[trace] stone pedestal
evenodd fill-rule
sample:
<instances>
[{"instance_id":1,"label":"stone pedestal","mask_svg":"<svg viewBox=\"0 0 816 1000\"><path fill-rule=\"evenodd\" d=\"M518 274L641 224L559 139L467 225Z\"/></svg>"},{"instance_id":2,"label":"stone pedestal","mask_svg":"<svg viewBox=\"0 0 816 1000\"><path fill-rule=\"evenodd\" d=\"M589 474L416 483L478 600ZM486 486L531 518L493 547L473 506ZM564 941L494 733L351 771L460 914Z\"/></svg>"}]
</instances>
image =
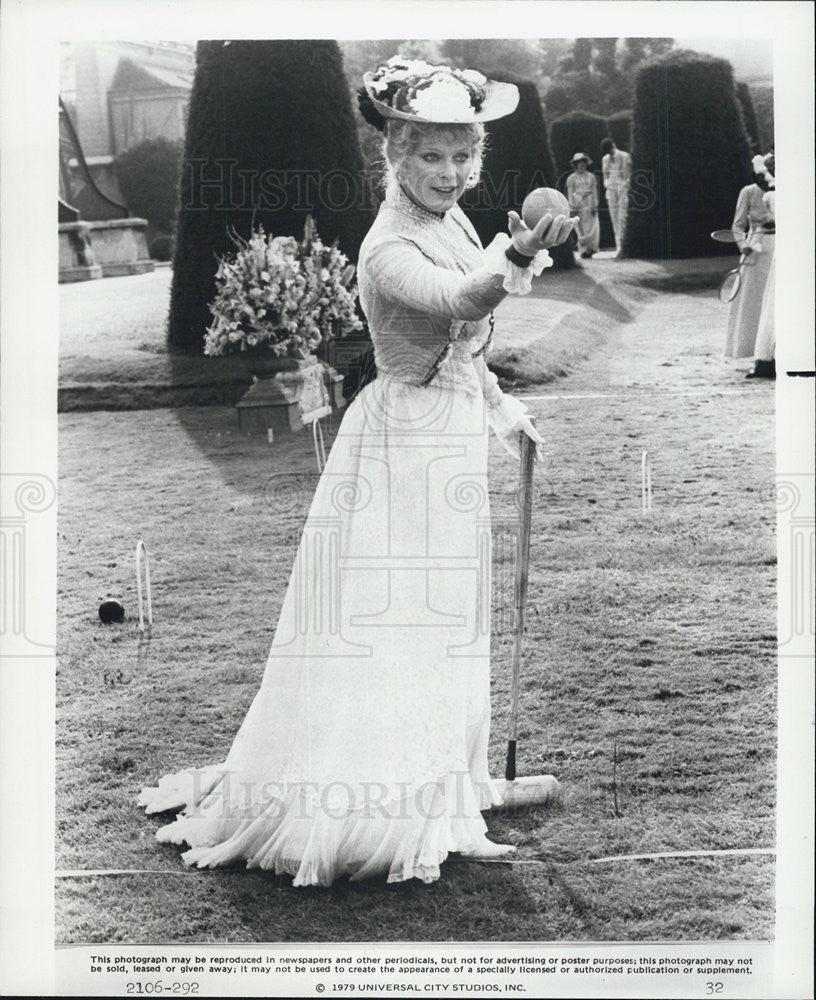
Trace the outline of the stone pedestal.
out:
<instances>
[{"instance_id":1,"label":"stone pedestal","mask_svg":"<svg viewBox=\"0 0 816 1000\"><path fill-rule=\"evenodd\" d=\"M154 265L149 256L146 239L147 220L135 218L127 218L102 221L88 222L79 221L59 224L59 282L88 280L94 278L144 273L154 271Z\"/></svg>"},{"instance_id":2,"label":"stone pedestal","mask_svg":"<svg viewBox=\"0 0 816 1000\"><path fill-rule=\"evenodd\" d=\"M295 431L345 405L343 394L343 377L327 364L313 357L298 362L281 358L280 366L290 369L277 372L272 377L255 378L252 386L236 405L239 428L250 431Z\"/></svg>"},{"instance_id":3,"label":"stone pedestal","mask_svg":"<svg viewBox=\"0 0 816 1000\"><path fill-rule=\"evenodd\" d=\"M95 260L90 231L90 223L76 221L59 224L59 282L75 282L101 278L103 273L101 267Z\"/></svg>"},{"instance_id":4,"label":"stone pedestal","mask_svg":"<svg viewBox=\"0 0 816 1000\"><path fill-rule=\"evenodd\" d=\"M103 277L144 273L154 271L154 265L149 255L146 238L147 220L137 218L128 218L93 222L89 223L92 243L96 260L101 265Z\"/></svg>"}]
</instances>

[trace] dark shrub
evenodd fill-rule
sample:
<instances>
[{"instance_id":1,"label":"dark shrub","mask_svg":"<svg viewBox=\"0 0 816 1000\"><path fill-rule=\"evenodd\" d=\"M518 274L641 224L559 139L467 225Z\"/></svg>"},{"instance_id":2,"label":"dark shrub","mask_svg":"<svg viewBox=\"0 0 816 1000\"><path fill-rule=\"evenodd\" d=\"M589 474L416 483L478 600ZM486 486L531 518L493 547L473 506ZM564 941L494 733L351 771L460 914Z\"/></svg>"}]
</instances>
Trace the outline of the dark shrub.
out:
<instances>
[{"instance_id":1,"label":"dark shrub","mask_svg":"<svg viewBox=\"0 0 816 1000\"><path fill-rule=\"evenodd\" d=\"M113 164L117 182L131 214L146 219L153 227L170 232L174 227L177 207L180 166L182 155L182 143L164 138L157 138L138 142L117 156Z\"/></svg>"},{"instance_id":2,"label":"dark shrub","mask_svg":"<svg viewBox=\"0 0 816 1000\"><path fill-rule=\"evenodd\" d=\"M165 262L172 260L174 247L173 237L166 234L158 236L152 240L149 246L150 257L155 260Z\"/></svg>"},{"instance_id":3,"label":"dark shrub","mask_svg":"<svg viewBox=\"0 0 816 1000\"><path fill-rule=\"evenodd\" d=\"M710 239L710 231L730 227L739 190L752 180L749 149L735 90L732 67L726 60L679 49L641 68L636 79L633 136L633 178L624 251L627 256L664 259L712 255L733 250Z\"/></svg>"},{"instance_id":4,"label":"dark shrub","mask_svg":"<svg viewBox=\"0 0 816 1000\"><path fill-rule=\"evenodd\" d=\"M554 84L548 88L544 96L544 109L548 117L559 117L569 112L574 100L572 92L569 87L559 84Z\"/></svg>"},{"instance_id":5,"label":"dark shrub","mask_svg":"<svg viewBox=\"0 0 816 1000\"><path fill-rule=\"evenodd\" d=\"M321 238L328 243L337 238L341 249L355 262L371 217L362 179L362 164L340 50L334 41L254 41L199 41L181 179L181 198L171 295L168 343L171 350L198 353L202 350L204 331L212 319L207 305L213 298L216 257L234 249L226 230L231 226L247 238L254 222L274 234L301 237L306 214L313 214Z\"/></svg>"},{"instance_id":6,"label":"dark shrub","mask_svg":"<svg viewBox=\"0 0 816 1000\"><path fill-rule=\"evenodd\" d=\"M618 148L631 152L631 140L633 113L631 109L627 109L615 113L609 116L607 120L608 135L615 143Z\"/></svg>"},{"instance_id":7,"label":"dark shrub","mask_svg":"<svg viewBox=\"0 0 816 1000\"><path fill-rule=\"evenodd\" d=\"M579 110L569 112L551 123L550 130L550 142L559 178L559 188L563 189L565 178L573 169L569 161L576 152L581 151L588 154L593 159L592 171L600 170L600 144L607 135L607 122L602 116Z\"/></svg>"},{"instance_id":8,"label":"dark shrub","mask_svg":"<svg viewBox=\"0 0 816 1000\"><path fill-rule=\"evenodd\" d=\"M614 246L615 240L605 196L601 171L601 142L608 134L607 124L604 118L598 115L583 111L572 111L553 122L551 126L551 145L559 174L558 185L560 190L565 191L566 178L574 170L569 161L576 152L580 151L589 155L593 162L589 169L596 175L598 181L599 203L600 247Z\"/></svg>"},{"instance_id":9,"label":"dark shrub","mask_svg":"<svg viewBox=\"0 0 816 1000\"><path fill-rule=\"evenodd\" d=\"M760 147L760 152L764 154L774 148L775 142L774 113L774 94L772 86L764 84L754 84L749 87L757 120L757 124Z\"/></svg>"},{"instance_id":10,"label":"dark shrub","mask_svg":"<svg viewBox=\"0 0 816 1000\"><path fill-rule=\"evenodd\" d=\"M494 72L492 79L515 84L519 89L520 97L518 106L512 115L487 123L488 147L485 155L482 177L477 187L466 192L460 203L475 227L483 244L487 245L500 232L507 232L507 214L510 209L520 211L524 199L531 190L544 186L555 186L556 174L537 88L532 81L519 79L511 74ZM555 267L574 267L574 254L568 245L551 250Z\"/></svg>"},{"instance_id":11,"label":"dark shrub","mask_svg":"<svg viewBox=\"0 0 816 1000\"><path fill-rule=\"evenodd\" d=\"M745 130L748 137L752 153L767 152L760 148L761 145L757 118L749 86L743 82L737 82L736 87L736 93L739 103Z\"/></svg>"}]
</instances>

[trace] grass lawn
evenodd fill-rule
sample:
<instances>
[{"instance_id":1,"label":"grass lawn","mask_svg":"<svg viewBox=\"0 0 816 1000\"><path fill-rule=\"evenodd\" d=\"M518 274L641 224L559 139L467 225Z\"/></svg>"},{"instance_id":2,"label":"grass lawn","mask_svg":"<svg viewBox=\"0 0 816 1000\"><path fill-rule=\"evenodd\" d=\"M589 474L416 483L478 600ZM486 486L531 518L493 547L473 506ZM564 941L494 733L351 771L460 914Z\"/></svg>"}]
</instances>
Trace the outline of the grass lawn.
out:
<instances>
[{"instance_id":1,"label":"grass lawn","mask_svg":"<svg viewBox=\"0 0 816 1000\"><path fill-rule=\"evenodd\" d=\"M330 889L292 889L291 879L258 872L180 872L179 850L154 841L160 817L147 817L134 805L139 788L167 771L222 760L257 688L305 515L303 503L273 509L264 488L276 470L300 471L307 493L316 482L310 437L298 434L268 446L264 438L239 434L233 409L222 408L62 414L61 421L57 832L58 868L157 868L169 874L57 881L59 942L410 940L657 940L769 938L773 932L774 861L763 856L591 864L611 855L681 850L773 847L775 834L775 508L766 488L773 471L773 402L771 386L747 384L719 358L724 313L711 294L659 296L633 322L616 328L593 357L532 405L547 443L547 462L537 481L519 755L519 773L555 772L566 790L561 807L488 818L492 838L519 846L518 865L474 863L450 857L437 884L338 883ZM511 565L496 534L492 764L502 771L509 682ZM151 550L156 621L152 641L139 645L132 553L140 536ZM516 467L494 439L491 443L492 504L497 521L512 509ZM640 513L640 453L653 454L655 511ZM96 616L97 603L109 594L123 598L129 617L122 626L103 626ZM613 747L619 761L613 789Z\"/></svg>"},{"instance_id":2,"label":"grass lawn","mask_svg":"<svg viewBox=\"0 0 816 1000\"><path fill-rule=\"evenodd\" d=\"M167 354L166 329L172 271L164 267L147 274L60 285L60 347L59 374L61 410L128 409L234 403L246 389L250 380L238 357L213 357ZM528 297L509 297L497 311L492 366L508 385L543 384L576 369L595 349L609 327L628 321L655 289L691 278L699 288L728 269L722 259L668 262L602 261L568 271L545 270Z\"/></svg>"}]
</instances>

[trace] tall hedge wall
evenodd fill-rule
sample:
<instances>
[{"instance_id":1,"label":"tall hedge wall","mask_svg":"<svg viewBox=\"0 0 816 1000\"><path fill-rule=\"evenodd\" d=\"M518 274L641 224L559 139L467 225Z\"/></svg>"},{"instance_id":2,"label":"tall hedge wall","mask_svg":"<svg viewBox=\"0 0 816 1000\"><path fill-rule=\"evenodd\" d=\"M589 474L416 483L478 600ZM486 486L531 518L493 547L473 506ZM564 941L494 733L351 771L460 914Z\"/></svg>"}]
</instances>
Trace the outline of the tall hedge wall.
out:
<instances>
[{"instance_id":1,"label":"tall hedge wall","mask_svg":"<svg viewBox=\"0 0 816 1000\"><path fill-rule=\"evenodd\" d=\"M180 187L181 192L167 343L172 351L200 353L211 316L207 305L214 297L215 255L234 249L226 233L230 226L246 237L254 223L275 234L301 236L306 214L312 213L323 240L339 239L340 246L354 261L372 217L362 181L363 167L339 48L334 41L199 41L196 70L191 97Z\"/></svg>"},{"instance_id":2,"label":"tall hedge wall","mask_svg":"<svg viewBox=\"0 0 816 1000\"><path fill-rule=\"evenodd\" d=\"M607 134L615 143L617 147L631 153L633 113L631 109L625 109L610 115L607 119Z\"/></svg>"},{"instance_id":3,"label":"tall hedge wall","mask_svg":"<svg viewBox=\"0 0 816 1000\"><path fill-rule=\"evenodd\" d=\"M757 120L761 153L766 153L773 149L775 144L774 113L774 92L772 86L764 84L754 84L749 87Z\"/></svg>"},{"instance_id":4,"label":"tall hedge wall","mask_svg":"<svg viewBox=\"0 0 816 1000\"><path fill-rule=\"evenodd\" d=\"M550 132L550 141L559 177L559 187L563 188L566 177L574 169L570 164L571 157L578 151L586 153L592 158L593 164L590 169L594 171L600 170L600 144L608 133L606 120L602 116L579 110L567 113L551 123Z\"/></svg>"},{"instance_id":5,"label":"tall hedge wall","mask_svg":"<svg viewBox=\"0 0 816 1000\"><path fill-rule=\"evenodd\" d=\"M546 126L536 85L531 81L521 79L511 74L493 72L493 79L515 84L519 89L519 105L512 115L487 123L488 143L483 165L482 178L478 186L466 192L460 203L473 224L485 246L500 232L507 232L507 213L511 208L519 212L525 196L536 187L555 186L556 174ZM551 250L554 266L563 268L575 266L573 250L567 245Z\"/></svg>"},{"instance_id":6,"label":"tall hedge wall","mask_svg":"<svg viewBox=\"0 0 816 1000\"><path fill-rule=\"evenodd\" d=\"M624 253L632 257L665 259L704 256L732 249L709 239L711 230L730 227L740 188L752 180L748 139L743 126L731 66L726 60L679 49L640 68L635 83L633 142L633 178Z\"/></svg>"},{"instance_id":7,"label":"tall hedge wall","mask_svg":"<svg viewBox=\"0 0 816 1000\"><path fill-rule=\"evenodd\" d=\"M741 109L744 125L750 144L752 153L764 153L768 151L760 149L760 139L758 123L750 88L746 82L737 82L736 87L736 93Z\"/></svg>"},{"instance_id":8,"label":"tall hedge wall","mask_svg":"<svg viewBox=\"0 0 816 1000\"><path fill-rule=\"evenodd\" d=\"M602 116L580 110L567 113L551 124L551 144L559 173L558 188L565 192L566 178L574 170L569 161L576 152L583 152L589 155L593 162L589 169L596 175L598 181L600 236L600 247L612 247L616 244L604 190L601 169L601 141L608 136L607 122Z\"/></svg>"}]
</instances>

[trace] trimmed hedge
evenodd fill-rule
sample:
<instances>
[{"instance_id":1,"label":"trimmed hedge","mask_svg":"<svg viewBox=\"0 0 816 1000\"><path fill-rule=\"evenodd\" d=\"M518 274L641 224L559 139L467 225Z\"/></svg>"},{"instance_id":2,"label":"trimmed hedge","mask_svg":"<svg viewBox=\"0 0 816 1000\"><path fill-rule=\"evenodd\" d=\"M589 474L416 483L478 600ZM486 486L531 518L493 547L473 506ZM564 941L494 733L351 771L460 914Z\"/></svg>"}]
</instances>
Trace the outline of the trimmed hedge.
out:
<instances>
[{"instance_id":1,"label":"trimmed hedge","mask_svg":"<svg viewBox=\"0 0 816 1000\"><path fill-rule=\"evenodd\" d=\"M483 244L487 245L500 232L507 232L507 214L510 208L520 212L524 197L536 187L555 187L556 172L549 144L548 133L536 85L532 81L520 79L512 74L494 72L492 78L503 82L515 84L519 90L519 103L512 115L487 123L488 137L480 183L463 195L460 204L473 224ZM564 268L575 266L574 253L568 244L551 251L555 267Z\"/></svg>"},{"instance_id":2,"label":"trimmed hedge","mask_svg":"<svg viewBox=\"0 0 816 1000\"><path fill-rule=\"evenodd\" d=\"M736 93L742 114L743 122L750 144L752 153L763 153L767 151L761 149L759 130L757 118L750 89L747 83L739 82L736 85Z\"/></svg>"},{"instance_id":3,"label":"trimmed hedge","mask_svg":"<svg viewBox=\"0 0 816 1000\"><path fill-rule=\"evenodd\" d=\"M631 109L627 109L614 113L607 118L607 134L615 143L616 147L631 153L633 113Z\"/></svg>"},{"instance_id":4,"label":"trimmed hedge","mask_svg":"<svg viewBox=\"0 0 816 1000\"><path fill-rule=\"evenodd\" d=\"M168 344L171 351L200 353L211 316L208 306L215 294L216 257L234 249L226 230L231 226L246 238L255 224L274 234L301 237L306 214L313 214L320 236L326 243L338 238L341 249L355 262L372 215L363 179L363 166L339 47L332 41L216 41L198 42L196 71L191 97L181 182L181 197L171 293Z\"/></svg>"},{"instance_id":5,"label":"trimmed hedge","mask_svg":"<svg viewBox=\"0 0 816 1000\"><path fill-rule=\"evenodd\" d=\"M552 122L550 128L550 142L558 173L558 187L563 190L566 178L573 170L570 161L573 155L580 150L592 157L593 163L590 169L597 172L600 168L600 143L608 135L607 122L602 116L580 110L569 112Z\"/></svg>"},{"instance_id":6,"label":"trimmed hedge","mask_svg":"<svg viewBox=\"0 0 816 1000\"><path fill-rule=\"evenodd\" d=\"M633 142L633 179L624 252L629 257L663 259L711 256L721 252L733 253L733 248L710 240L710 231L730 227L739 190L752 181L748 138L745 132L734 83L732 67L726 60L680 49L641 67L635 82Z\"/></svg>"},{"instance_id":7,"label":"trimmed hedge","mask_svg":"<svg viewBox=\"0 0 816 1000\"><path fill-rule=\"evenodd\" d=\"M182 143L161 137L138 142L115 157L113 165L117 181L128 208L132 215L146 219L154 229L167 233L173 232L178 202L179 173L182 156Z\"/></svg>"},{"instance_id":8,"label":"trimmed hedge","mask_svg":"<svg viewBox=\"0 0 816 1000\"><path fill-rule=\"evenodd\" d=\"M774 92L772 86L764 84L755 84L750 86L750 91L752 98L752 104L757 120L760 148L759 152L764 154L772 150L775 144L774 107Z\"/></svg>"},{"instance_id":9,"label":"trimmed hedge","mask_svg":"<svg viewBox=\"0 0 816 1000\"><path fill-rule=\"evenodd\" d=\"M566 114L551 124L551 144L559 173L558 186L563 193L566 189L566 179L574 169L569 162L575 153L580 151L589 155L593 162L589 169L596 175L598 183L599 203L598 215L600 226L600 247L613 247L615 243L614 233L605 196L601 167L601 142L609 134L606 120L601 116L588 112L577 110Z\"/></svg>"},{"instance_id":10,"label":"trimmed hedge","mask_svg":"<svg viewBox=\"0 0 816 1000\"><path fill-rule=\"evenodd\" d=\"M172 236L164 234L153 238L149 245L149 252L151 259L163 262L169 262L173 259L174 241Z\"/></svg>"}]
</instances>

